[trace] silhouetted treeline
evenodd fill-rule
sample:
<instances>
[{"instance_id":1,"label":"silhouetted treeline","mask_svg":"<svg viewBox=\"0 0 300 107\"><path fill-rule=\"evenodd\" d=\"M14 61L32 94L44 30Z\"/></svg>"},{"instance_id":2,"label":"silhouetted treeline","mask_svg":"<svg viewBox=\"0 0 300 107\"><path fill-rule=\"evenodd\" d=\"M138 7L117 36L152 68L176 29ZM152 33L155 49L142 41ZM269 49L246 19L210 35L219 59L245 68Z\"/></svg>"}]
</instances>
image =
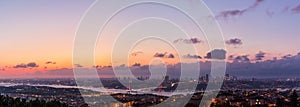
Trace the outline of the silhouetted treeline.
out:
<instances>
[{"instance_id":1,"label":"silhouetted treeline","mask_svg":"<svg viewBox=\"0 0 300 107\"><path fill-rule=\"evenodd\" d=\"M68 104L59 102L60 101L55 100L46 102L45 100L39 100L38 98L34 100L32 100L26 101L26 99L14 98L7 96L0 95L0 107L68 107Z\"/></svg>"}]
</instances>

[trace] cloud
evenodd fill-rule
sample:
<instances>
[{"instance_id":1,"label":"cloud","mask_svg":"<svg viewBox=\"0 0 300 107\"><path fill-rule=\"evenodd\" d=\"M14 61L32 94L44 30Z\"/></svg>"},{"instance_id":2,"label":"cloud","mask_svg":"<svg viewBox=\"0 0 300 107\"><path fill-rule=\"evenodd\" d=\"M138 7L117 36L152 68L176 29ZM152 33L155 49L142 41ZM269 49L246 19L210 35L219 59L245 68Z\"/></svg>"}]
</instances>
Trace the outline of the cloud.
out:
<instances>
[{"instance_id":1,"label":"cloud","mask_svg":"<svg viewBox=\"0 0 300 107\"><path fill-rule=\"evenodd\" d=\"M197 38L183 39L179 38L181 39L178 39L172 42L175 43L179 43L192 44L196 44L204 42L203 41Z\"/></svg>"},{"instance_id":2,"label":"cloud","mask_svg":"<svg viewBox=\"0 0 300 107\"><path fill-rule=\"evenodd\" d=\"M272 18L275 13L273 11L267 10L266 11L266 15L271 18Z\"/></svg>"},{"instance_id":3,"label":"cloud","mask_svg":"<svg viewBox=\"0 0 300 107\"><path fill-rule=\"evenodd\" d=\"M232 62L227 62L226 67L226 73L235 76L239 78L293 78L299 78L300 60L300 53L295 55L289 54L291 55L286 55L281 58L269 60L263 60L259 63L255 62L250 62L249 55L231 55L227 58L233 60ZM209 60L207 61L200 61L196 63L183 63L171 64L166 66L167 72L166 74L173 78L180 77L182 68L182 64L183 65L192 67L186 67L185 72L187 77L195 75L194 70L192 65L196 65L200 66L200 75L211 74L211 68L212 64ZM66 68L60 68L62 69L48 70L39 73L39 71L25 75L20 76L20 78L29 77L50 78L67 77L74 78L73 70ZM158 68L162 65L151 65L151 67L148 65L138 66L140 67L130 67L132 73L138 76L144 76L149 74L149 68ZM99 76L103 76L109 78L114 77L115 75L111 66L104 66L97 69ZM91 77L90 73L88 75L89 69L87 68L81 68L87 70L82 70L83 74L87 73L86 76ZM160 73L153 76L156 77L161 78ZM154 70L155 72L162 72L159 70ZM121 75L128 78L128 75ZM123 73L123 70L119 71ZM124 66L123 64L119 66ZM97 75L92 75L95 76Z\"/></svg>"},{"instance_id":4,"label":"cloud","mask_svg":"<svg viewBox=\"0 0 300 107\"><path fill-rule=\"evenodd\" d=\"M136 56L140 54L144 54L142 53L144 52L139 51L131 53L132 56Z\"/></svg>"},{"instance_id":5,"label":"cloud","mask_svg":"<svg viewBox=\"0 0 300 107\"><path fill-rule=\"evenodd\" d=\"M83 67L83 66L79 64L75 64L73 65L77 68L79 68Z\"/></svg>"},{"instance_id":6,"label":"cloud","mask_svg":"<svg viewBox=\"0 0 300 107\"><path fill-rule=\"evenodd\" d=\"M38 66L35 62L31 62L27 64L27 67L38 67Z\"/></svg>"},{"instance_id":7,"label":"cloud","mask_svg":"<svg viewBox=\"0 0 300 107\"><path fill-rule=\"evenodd\" d=\"M289 59L293 57L291 54L287 54L289 55L282 56L282 59Z\"/></svg>"},{"instance_id":8,"label":"cloud","mask_svg":"<svg viewBox=\"0 0 300 107\"><path fill-rule=\"evenodd\" d=\"M49 61L45 62L45 64L55 64L57 63L52 61Z\"/></svg>"},{"instance_id":9,"label":"cloud","mask_svg":"<svg viewBox=\"0 0 300 107\"><path fill-rule=\"evenodd\" d=\"M135 67L140 67L142 65L140 63L136 63L131 66Z\"/></svg>"},{"instance_id":10,"label":"cloud","mask_svg":"<svg viewBox=\"0 0 300 107\"><path fill-rule=\"evenodd\" d=\"M286 7L282 9L282 13L290 12L294 14L296 14L300 13L300 2L298 5L294 7L290 6L286 6Z\"/></svg>"},{"instance_id":11,"label":"cloud","mask_svg":"<svg viewBox=\"0 0 300 107\"><path fill-rule=\"evenodd\" d=\"M233 39L226 40L225 43L228 45L235 45L233 46L242 45L243 44L241 39L237 38L233 38Z\"/></svg>"},{"instance_id":12,"label":"cloud","mask_svg":"<svg viewBox=\"0 0 300 107\"><path fill-rule=\"evenodd\" d=\"M263 60L263 58L264 58L266 53L261 51L258 51L260 52L256 54L255 57L256 60Z\"/></svg>"},{"instance_id":13,"label":"cloud","mask_svg":"<svg viewBox=\"0 0 300 107\"><path fill-rule=\"evenodd\" d=\"M299 72L298 72L300 68L299 63L300 65L300 53L296 55L290 55L288 59L281 59L263 60L259 63L250 61L249 55L233 55L227 56L233 60L234 61L227 62L226 67L226 73L227 73L231 75L236 76L239 78L286 78L286 77L290 78L297 77L299 76ZM180 73L182 69L181 66L184 65L194 67L195 64L200 66L200 75L210 74L212 69L211 70L212 62L210 61L200 61L196 63L180 63L167 65L167 75L171 76L172 78L176 77L180 77ZM141 69L141 67L137 67L132 71L137 73L139 75L143 75L147 73L148 72L139 72L142 71L146 71L150 69ZM192 74L193 68L189 69L189 67L186 68L184 72L190 76L195 74L193 72ZM152 65L155 66L157 65Z\"/></svg>"},{"instance_id":14,"label":"cloud","mask_svg":"<svg viewBox=\"0 0 300 107\"><path fill-rule=\"evenodd\" d=\"M259 4L260 6L261 2L265 1L263 0L256 0L256 1L253 5L248 8L252 9L250 8L256 8Z\"/></svg>"},{"instance_id":15,"label":"cloud","mask_svg":"<svg viewBox=\"0 0 300 107\"><path fill-rule=\"evenodd\" d=\"M168 55L168 58L175 58L175 57L172 53Z\"/></svg>"},{"instance_id":16,"label":"cloud","mask_svg":"<svg viewBox=\"0 0 300 107\"><path fill-rule=\"evenodd\" d=\"M153 57L158 57L162 58L166 56L165 55L168 53L166 52L164 53L155 53Z\"/></svg>"},{"instance_id":17,"label":"cloud","mask_svg":"<svg viewBox=\"0 0 300 107\"><path fill-rule=\"evenodd\" d=\"M231 57L234 59L232 59L235 63L239 62L237 63L249 63L250 61L249 57L248 59L249 55L242 55L240 56L236 56L235 58Z\"/></svg>"},{"instance_id":18,"label":"cloud","mask_svg":"<svg viewBox=\"0 0 300 107\"><path fill-rule=\"evenodd\" d=\"M184 55L183 57L189 59L199 59L203 58L199 55L195 55L187 54L188 55Z\"/></svg>"},{"instance_id":19,"label":"cloud","mask_svg":"<svg viewBox=\"0 0 300 107\"><path fill-rule=\"evenodd\" d=\"M207 59L225 59L226 57L226 51L223 49L216 49L212 50L212 51L207 53L205 57Z\"/></svg>"},{"instance_id":20,"label":"cloud","mask_svg":"<svg viewBox=\"0 0 300 107\"><path fill-rule=\"evenodd\" d=\"M261 4L264 0L256 0L255 3L248 7L244 9L238 10L239 9L233 10L229 10L220 12L216 17L217 18L221 18L219 17L226 18L236 16L240 16L249 11L253 9L254 9Z\"/></svg>"},{"instance_id":21,"label":"cloud","mask_svg":"<svg viewBox=\"0 0 300 107\"><path fill-rule=\"evenodd\" d=\"M93 68L97 68L95 69L100 68L103 66L98 65L94 65L94 66L91 67Z\"/></svg>"},{"instance_id":22,"label":"cloud","mask_svg":"<svg viewBox=\"0 0 300 107\"><path fill-rule=\"evenodd\" d=\"M25 64L17 64L19 65L15 65L14 68L27 68L27 65Z\"/></svg>"},{"instance_id":23,"label":"cloud","mask_svg":"<svg viewBox=\"0 0 300 107\"><path fill-rule=\"evenodd\" d=\"M230 16L240 16L246 12L248 10L246 9L242 10L230 10L221 12L218 16L215 17L217 18L222 17L226 18Z\"/></svg>"},{"instance_id":24,"label":"cloud","mask_svg":"<svg viewBox=\"0 0 300 107\"><path fill-rule=\"evenodd\" d=\"M166 51L165 53L156 53L152 56L154 57L165 58L175 58L175 55L171 53L169 55Z\"/></svg>"},{"instance_id":25,"label":"cloud","mask_svg":"<svg viewBox=\"0 0 300 107\"><path fill-rule=\"evenodd\" d=\"M299 5L291 9L292 12L295 13L300 13L300 4L297 4Z\"/></svg>"},{"instance_id":26,"label":"cloud","mask_svg":"<svg viewBox=\"0 0 300 107\"><path fill-rule=\"evenodd\" d=\"M234 55L230 55L229 57L228 55L228 60L234 60Z\"/></svg>"},{"instance_id":27,"label":"cloud","mask_svg":"<svg viewBox=\"0 0 300 107\"><path fill-rule=\"evenodd\" d=\"M39 67L35 62L31 62L27 64L22 63L14 66L13 68L30 68Z\"/></svg>"},{"instance_id":28,"label":"cloud","mask_svg":"<svg viewBox=\"0 0 300 107\"><path fill-rule=\"evenodd\" d=\"M299 72L298 72L300 68L299 63L300 65L300 53L296 54L298 55L287 55L282 57L282 59L279 59L275 58L271 60L264 60L258 63L257 62L253 63L237 63L239 62L233 63L228 63L227 70L228 73L233 74L238 76L242 76L250 78L254 77L257 78L290 78L297 77L299 76Z\"/></svg>"}]
</instances>

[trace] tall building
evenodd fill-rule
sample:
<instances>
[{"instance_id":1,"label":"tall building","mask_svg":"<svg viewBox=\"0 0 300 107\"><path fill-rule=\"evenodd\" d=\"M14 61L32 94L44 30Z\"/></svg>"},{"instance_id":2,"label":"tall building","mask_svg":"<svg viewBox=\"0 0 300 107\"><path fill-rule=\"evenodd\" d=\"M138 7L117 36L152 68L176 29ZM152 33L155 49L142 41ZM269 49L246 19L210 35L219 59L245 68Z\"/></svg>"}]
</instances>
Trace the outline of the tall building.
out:
<instances>
[{"instance_id":1,"label":"tall building","mask_svg":"<svg viewBox=\"0 0 300 107\"><path fill-rule=\"evenodd\" d=\"M164 79L165 83L166 82L170 81L170 77L169 76L165 76Z\"/></svg>"},{"instance_id":2,"label":"tall building","mask_svg":"<svg viewBox=\"0 0 300 107\"><path fill-rule=\"evenodd\" d=\"M205 77L206 82L210 81L209 80L209 75L207 73Z\"/></svg>"}]
</instances>

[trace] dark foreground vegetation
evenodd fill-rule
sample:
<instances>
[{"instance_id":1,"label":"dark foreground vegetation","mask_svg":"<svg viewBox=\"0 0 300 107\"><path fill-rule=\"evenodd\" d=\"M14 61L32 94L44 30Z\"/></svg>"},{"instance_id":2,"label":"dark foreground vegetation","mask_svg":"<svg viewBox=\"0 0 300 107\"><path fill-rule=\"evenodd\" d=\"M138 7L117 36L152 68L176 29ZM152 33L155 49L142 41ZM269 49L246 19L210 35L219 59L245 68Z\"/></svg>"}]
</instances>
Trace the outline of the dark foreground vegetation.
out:
<instances>
[{"instance_id":1,"label":"dark foreground vegetation","mask_svg":"<svg viewBox=\"0 0 300 107\"><path fill-rule=\"evenodd\" d=\"M14 98L8 96L0 95L0 107L67 107L69 106L65 103L62 103L56 100L50 101L40 100L38 99L26 101L26 99Z\"/></svg>"}]
</instances>

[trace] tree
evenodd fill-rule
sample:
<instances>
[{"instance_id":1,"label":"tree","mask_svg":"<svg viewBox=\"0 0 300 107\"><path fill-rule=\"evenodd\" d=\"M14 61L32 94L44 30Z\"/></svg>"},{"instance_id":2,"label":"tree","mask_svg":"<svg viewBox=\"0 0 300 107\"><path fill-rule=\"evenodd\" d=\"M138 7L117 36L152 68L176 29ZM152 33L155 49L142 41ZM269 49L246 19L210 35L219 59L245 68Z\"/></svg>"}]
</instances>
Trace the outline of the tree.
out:
<instances>
[{"instance_id":1,"label":"tree","mask_svg":"<svg viewBox=\"0 0 300 107\"><path fill-rule=\"evenodd\" d=\"M65 103L61 103L61 102L56 100L47 102L44 100L39 100L38 98L34 100L30 100L29 102L26 102L26 99L14 98L7 96L0 95L0 107L67 107L69 106Z\"/></svg>"},{"instance_id":2,"label":"tree","mask_svg":"<svg viewBox=\"0 0 300 107\"><path fill-rule=\"evenodd\" d=\"M290 98L291 103L291 107L299 107L298 97L299 97L297 94L296 90L294 90L291 95Z\"/></svg>"}]
</instances>

